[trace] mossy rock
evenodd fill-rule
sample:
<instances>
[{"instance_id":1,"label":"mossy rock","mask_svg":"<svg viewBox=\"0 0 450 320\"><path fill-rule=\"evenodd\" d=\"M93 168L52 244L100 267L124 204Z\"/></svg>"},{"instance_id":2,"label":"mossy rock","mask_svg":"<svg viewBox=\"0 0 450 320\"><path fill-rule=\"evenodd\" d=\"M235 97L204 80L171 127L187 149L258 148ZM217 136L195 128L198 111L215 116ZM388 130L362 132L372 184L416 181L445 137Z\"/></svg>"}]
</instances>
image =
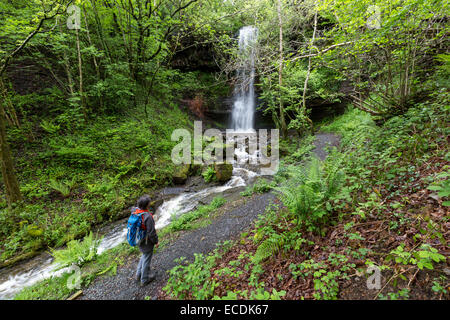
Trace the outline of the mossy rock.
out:
<instances>
[{"instance_id":1,"label":"mossy rock","mask_svg":"<svg viewBox=\"0 0 450 320\"><path fill-rule=\"evenodd\" d=\"M34 237L38 237L42 235L43 234L43 230L40 228L36 226L33 225L28 228L27 227L27 232L30 236Z\"/></svg>"},{"instance_id":2,"label":"mossy rock","mask_svg":"<svg viewBox=\"0 0 450 320\"><path fill-rule=\"evenodd\" d=\"M172 176L172 181L176 184L184 184L188 178L190 166L189 164L183 164L185 165L181 165L176 168L175 171Z\"/></svg>"},{"instance_id":3,"label":"mossy rock","mask_svg":"<svg viewBox=\"0 0 450 320\"><path fill-rule=\"evenodd\" d=\"M233 167L232 164L225 162L221 162L223 163L216 163L214 164L214 168L216 173L216 177L217 181L224 182L230 180L232 176Z\"/></svg>"}]
</instances>

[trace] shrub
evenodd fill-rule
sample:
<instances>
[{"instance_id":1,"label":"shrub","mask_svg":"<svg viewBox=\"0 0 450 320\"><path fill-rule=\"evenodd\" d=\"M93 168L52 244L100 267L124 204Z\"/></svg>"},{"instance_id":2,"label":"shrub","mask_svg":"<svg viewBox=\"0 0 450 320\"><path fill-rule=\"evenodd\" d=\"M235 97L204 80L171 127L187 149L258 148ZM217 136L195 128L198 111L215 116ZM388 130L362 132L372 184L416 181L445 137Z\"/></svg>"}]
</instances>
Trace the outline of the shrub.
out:
<instances>
[{"instance_id":1,"label":"shrub","mask_svg":"<svg viewBox=\"0 0 450 320\"><path fill-rule=\"evenodd\" d=\"M329 172L324 172L318 159L314 158L308 168L290 166L291 176L281 187L277 187L274 189L280 192L280 198L287 207L291 213L297 217L297 224L301 221L307 226L309 230L319 230L321 225L327 221L327 215L332 208L329 202L330 198L336 194L344 179L344 173L335 166L330 167Z\"/></svg>"},{"instance_id":2,"label":"shrub","mask_svg":"<svg viewBox=\"0 0 450 320\"><path fill-rule=\"evenodd\" d=\"M177 218L169 225L168 230L173 231L186 230L192 227L188 223L206 216L214 210L222 206L227 201L222 197L215 197L209 205L200 206L198 209L188 213L186 213Z\"/></svg>"},{"instance_id":3,"label":"shrub","mask_svg":"<svg viewBox=\"0 0 450 320\"><path fill-rule=\"evenodd\" d=\"M58 181L54 179L50 179L50 181L49 186L54 190L58 192L64 197L68 197L70 194L76 182L75 177L73 177L72 180L68 181Z\"/></svg>"},{"instance_id":4,"label":"shrub","mask_svg":"<svg viewBox=\"0 0 450 320\"><path fill-rule=\"evenodd\" d=\"M265 179L258 179L255 184L251 185L253 186L248 186L245 191L241 192L242 197L243 196L250 196L255 193L259 193L261 194L267 192L268 192L273 189L276 185L276 183L274 182L269 182Z\"/></svg>"}]
</instances>

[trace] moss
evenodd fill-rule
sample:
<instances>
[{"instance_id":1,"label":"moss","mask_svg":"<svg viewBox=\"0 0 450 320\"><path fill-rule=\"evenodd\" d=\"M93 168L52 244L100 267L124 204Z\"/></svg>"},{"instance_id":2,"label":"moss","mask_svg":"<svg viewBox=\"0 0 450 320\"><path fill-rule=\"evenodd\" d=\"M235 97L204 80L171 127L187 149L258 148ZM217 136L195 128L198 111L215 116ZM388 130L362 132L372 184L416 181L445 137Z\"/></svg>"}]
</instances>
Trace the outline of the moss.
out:
<instances>
[{"instance_id":1,"label":"moss","mask_svg":"<svg viewBox=\"0 0 450 320\"><path fill-rule=\"evenodd\" d=\"M179 166L178 166L172 176L172 179L175 184L181 184L185 183L189 175L190 164L184 164Z\"/></svg>"},{"instance_id":2,"label":"moss","mask_svg":"<svg viewBox=\"0 0 450 320\"><path fill-rule=\"evenodd\" d=\"M233 167L232 164L225 162L221 163L215 163L214 165L214 169L216 173L216 177L217 181L224 182L230 180L232 176Z\"/></svg>"}]
</instances>

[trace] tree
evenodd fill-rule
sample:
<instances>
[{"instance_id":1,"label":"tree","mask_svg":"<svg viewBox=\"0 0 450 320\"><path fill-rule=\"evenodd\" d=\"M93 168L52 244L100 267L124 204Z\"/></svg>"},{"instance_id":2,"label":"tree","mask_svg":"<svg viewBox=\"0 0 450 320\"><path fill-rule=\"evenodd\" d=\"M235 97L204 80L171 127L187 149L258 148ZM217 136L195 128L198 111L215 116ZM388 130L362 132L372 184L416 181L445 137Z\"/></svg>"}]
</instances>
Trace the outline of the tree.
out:
<instances>
[{"instance_id":1,"label":"tree","mask_svg":"<svg viewBox=\"0 0 450 320\"><path fill-rule=\"evenodd\" d=\"M276 18L270 11L266 11L266 17L260 21L258 26L261 30L261 58L259 65L259 73L261 77L263 91L261 97L267 112L271 113L275 122L285 137L288 129L294 129L301 135L313 129L312 122L308 115L307 100L317 97L332 101L335 96L330 90L326 90L327 81L321 72L315 71L312 59L308 59L306 63L300 60L308 57L297 58L296 53L308 50L310 54L316 50L316 42L319 33L318 26L318 13L314 1L288 1L276 0ZM318 89L318 81L322 81L322 90L309 90L312 82L313 88ZM277 35L272 31L274 23L278 26ZM275 47L279 56L274 56ZM275 84L275 77L279 78ZM269 0L266 5L270 6ZM278 70L274 69L275 64Z\"/></svg>"},{"instance_id":2,"label":"tree","mask_svg":"<svg viewBox=\"0 0 450 320\"><path fill-rule=\"evenodd\" d=\"M448 1L398 0L357 1L351 2L343 0L320 0L319 5L320 14L327 17L334 22L334 27L327 32L328 43L333 43L325 50L313 55L319 57L324 65L339 72L352 82L354 88L351 95L357 107L374 115L389 116L405 112L412 103L427 93L418 84L427 77L426 73L432 56L440 52L444 52L445 40L449 30L445 14L449 12L449 6Z\"/></svg>"},{"instance_id":3,"label":"tree","mask_svg":"<svg viewBox=\"0 0 450 320\"><path fill-rule=\"evenodd\" d=\"M281 90L283 84L282 80L283 66L283 30L282 11L282 7L281 0L277 0L277 12L278 16L279 36L279 65L278 76L279 80L278 84L280 89L279 106L280 118L280 125L283 137L287 137L287 129L284 110L283 106L283 102Z\"/></svg>"},{"instance_id":4,"label":"tree","mask_svg":"<svg viewBox=\"0 0 450 320\"><path fill-rule=\"evenodd\" d=\"M22 42L10 52L8 52L1 57L0 70L0 91L2 91L0 103L0 162L3 180L6 192L6 199L9 206L13 203L21 200L22 198L17 178L14 171L14 164L9 145L7 141L6 122L5 124L6 114L4 106L7 102L7 96L4 78L6 77L6 70L10 63L26 46L33 38L37 34L39 33L44 26L45 22L54 18L58 15L65 11L67 5L67 1L51 1L41 0L39 3L43 9L36 14L37 18L37 23Z\"/></svg>"}]
</instances>

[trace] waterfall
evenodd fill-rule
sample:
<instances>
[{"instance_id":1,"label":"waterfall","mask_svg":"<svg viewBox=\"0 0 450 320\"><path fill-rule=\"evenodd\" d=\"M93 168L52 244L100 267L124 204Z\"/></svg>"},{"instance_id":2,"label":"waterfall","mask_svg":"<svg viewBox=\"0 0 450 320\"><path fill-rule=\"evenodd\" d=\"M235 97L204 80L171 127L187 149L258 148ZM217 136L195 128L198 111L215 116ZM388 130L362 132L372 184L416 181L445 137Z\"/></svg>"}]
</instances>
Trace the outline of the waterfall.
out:
<instances>
[{"instance_id":1,"label":"waterfall","mask_svg":"<svg viewBox=\"0 0 450 320\"><path fill-rule=\"evenodd\" d=\"M240 65L237 72L237 82L234 89L234 102L232 112L232 129L243 132L252 130L254 126L255 98L254 85L255 69L256 41L258 33L258 29L251 26L245 26L239 30L239 53Z\"/></svg>"}]
</instances>

